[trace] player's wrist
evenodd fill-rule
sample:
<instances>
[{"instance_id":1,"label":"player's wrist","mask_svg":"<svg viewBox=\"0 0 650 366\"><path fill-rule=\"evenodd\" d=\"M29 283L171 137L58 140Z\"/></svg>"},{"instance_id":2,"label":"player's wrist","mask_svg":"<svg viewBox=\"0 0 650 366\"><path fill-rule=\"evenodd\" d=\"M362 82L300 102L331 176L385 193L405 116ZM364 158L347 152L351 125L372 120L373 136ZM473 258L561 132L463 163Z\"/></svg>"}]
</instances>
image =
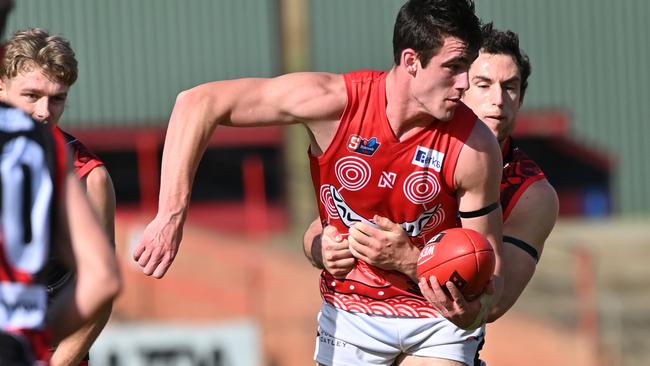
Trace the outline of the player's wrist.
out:
<instances>
[{"instance_id":1,"label":"player's wrist","mask_svg":"<svg viewBox=\"0 0 650 366\"><path fill-rule=\"evenodd\" d=\"M487 322L488 314L491 308L494 298L493 294L484 293L479 297L480 307L479 311L476 317L472 323L465 327L462 327L462 329L467 330L473 330L482 326Z\"/></svg>"},{"instance_id":2,"label":"player's wrist","mask_svg":"<svg viewBox=\"0 0 650 366\"><path fill-rule=\"evenodd\" d=\"M417 263L420 253L419 249L413 245L409 245L409 247L406 252L400 265L399 271L403 273L416 282L418 282L417 271Z\"/></svg>"}]
</instances>

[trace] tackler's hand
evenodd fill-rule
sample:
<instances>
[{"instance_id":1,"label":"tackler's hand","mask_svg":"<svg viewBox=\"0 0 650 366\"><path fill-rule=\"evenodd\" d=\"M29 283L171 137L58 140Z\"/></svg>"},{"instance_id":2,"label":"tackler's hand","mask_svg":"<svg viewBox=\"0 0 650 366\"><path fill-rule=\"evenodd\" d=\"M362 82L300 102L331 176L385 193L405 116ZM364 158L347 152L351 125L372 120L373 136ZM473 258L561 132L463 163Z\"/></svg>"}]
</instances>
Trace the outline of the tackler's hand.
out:
<instances>
[{"instance_id":1,"label":"tackler's hand","mask_svg":"<svg viewBox=\"0 0 650 366\"><path fill-rule=\"evenodd\" d=\"M324 228L321 240L322 262L324 269L338 279L342 279L354 268L356 260L350 251L348 239L344 238L342 234L333 226L329 225Z\"/></svg>"}]
</instances>

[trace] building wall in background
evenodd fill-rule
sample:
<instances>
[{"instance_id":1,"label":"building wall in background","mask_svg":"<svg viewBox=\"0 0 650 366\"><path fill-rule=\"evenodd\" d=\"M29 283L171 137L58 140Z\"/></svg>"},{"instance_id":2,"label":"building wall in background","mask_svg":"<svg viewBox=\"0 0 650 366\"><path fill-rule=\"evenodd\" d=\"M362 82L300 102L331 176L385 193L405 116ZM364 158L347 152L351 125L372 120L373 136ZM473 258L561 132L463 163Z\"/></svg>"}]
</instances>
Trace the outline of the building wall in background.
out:
<instances>
[{"instance_id":1,"label":"building wall in background","mask_svg":"<svg viewBox=\"0 0 650 366\"><path fill-rule=\"evenodd\" d=\"M650 165L647 161L650 151L648 140L650 129L646 120L650 114L650 70L646 65L650 57L650 45L647 41L650 29L647 19L650 15L650 2L643 0L616 1L608 0L552 0L544 1L493 0L476 2L478 15L485 21L492 20L498 28L512 29L520 34L521 44L531 57L533 69L523 111L554 109L565 111L571 116L574 140L610 155L615 160L614 185L614 211L626 214L650 214ZM392 30L396 13L403 1L393 0L330 0L311 2L312 28L312 63L315 70L339 72L365 68L388 69L392 63Z\"/></svg>"},{"instance_id":2,"label":"building wall in background","mask_svg":"<svg viewBox=\"0 0 650 366\"><path fill-rule=\"evenodd\" d=\"M278 71L277 18L274 0L232 0L225 1L203 0L112 0L108 1L66 0L49 1L37 0L21 0L17 2L5 30L5 38L17 30L32 26L39 26L69 39L77 55L80 71L78 80L70 95L62 123L68 127L117 127L166 123L178 92L206 81L249 76L272 76Z\"/></svg>"},{"instance_id":3,"label":"building wall in background","mask_svg":"<svg viewBox=\"0 0 650 366\"><path fill-rule=\"evenodd\" d=\"M601 149L614 158L614 203L616 211L627 214L650 214L650 165L646 159L650 154L650 146L647 142L650 131L650 127L646 120L650 114L649 92L650 74L647 64L650 57L650 45L647 40L650 30L647 20L650 15L650 2L643 0L613 1L609 0L550 0L541 2L509 0L477 1L479 14L485 19L492 19L497 27L513 29L519 33L522 45L531 57L533 68L525 103L526 109L541 109L558 108L566 111L571 115L575 139L589 146Z\"/></svg>"},{"instance_id":4,"label":"building wall in background","mask_svg":"<svg viewBox=\"0 0 650 366\"><path fill-rule=\"evenodd\" d=\"M70 97L64 122L67 126L112 126L165 124L177 92L205 81L246 76L269 76L277 74L280 68L280 51L277 0L122 0L102 1L62 0L56 1L20 0L10 18L6 33L31 25L39 25L69 38L77 51L80 64L80 77ZM533 70L524 110L560 109L570 114L573 126L573 136L577 141L606 153L615 158L614 191L614 210L626 214L648 214L650 210L650 168L645 160L650 154L650 144L645 142L650 131L644 118L650 114L649 92L650 72L646 65L650 55L650 45L645 38L650 34L650 2L643 0L614 1L610 0L550 0L542 2L510 0L477 1L478 14L485 20L493 20L498 28L511 28L520 34L522 45L532 58ZM340 72L363 68L388 69L392 62L391 40L393 21L402 0L307 0L311 21L311 70Z\"/></svg>"}]
</instances>

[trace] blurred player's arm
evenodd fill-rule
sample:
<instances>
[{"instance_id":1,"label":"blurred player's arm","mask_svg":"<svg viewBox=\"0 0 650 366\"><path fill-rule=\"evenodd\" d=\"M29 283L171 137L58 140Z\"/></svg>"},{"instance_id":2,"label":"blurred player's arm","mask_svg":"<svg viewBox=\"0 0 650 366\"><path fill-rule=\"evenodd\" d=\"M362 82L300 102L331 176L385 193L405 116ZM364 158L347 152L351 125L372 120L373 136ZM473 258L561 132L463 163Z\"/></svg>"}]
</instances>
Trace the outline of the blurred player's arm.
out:
<instances>
[{"instance_id":1,"label":"blurred player's arm","mask_svg":"<svg viewBox=\"0 0 650 366\"><path fill-rule=\"evenodd\" d=\"M314 267L328 271L334 278L343 278L355 267L355 259L349 248L348 240L343 237L334 226L327 226L323 229L319 218L316 218L307 229L303 237L303 250L305 255Z\"/></svg>"},{"instance_id":2,"label":"blurred player's arm","mask_svg":"<svg viewBox=\"0 0 650 366\"><path fill-rule=\"evenodd\" d=\"M219 125L246 127L295 124L303 122L309 129L316 149L329 145L332 137L316 126L317 122L337 122L347 102L343 77L339 75L320 73L295 73L268 79L244 79L220 81L203 84L179 94L171 115L164 144L158 212L143 234L142 241L135 249L134 258L142 268L144 274L160 278L165 274L177 253L182 236L182 229L187 213L193 180L200 160L215 129Z\"/></svg>"},{"instance_id":3,"label":"blurred player's arm","mask_svg":"<svg viewBox=\"0 0 650 366\"><path fill-rule=\"evenodd\" d=\"M77 366L88 352L90 348L105 326L110 317L112 309L112 302L107 302L92 319L75 332L59 342L51 358L51 366ZM112 181L105 167L101 166L95 168L81 181L86 190L88 198L92 207L97 214L100 223L106 232L110 243L114 246L114 223L116 200ZM74 282L70 281L67 286L74 286Z\"/></svg>"},{"instance_id":4,"label":"blurred player's arm","mask_svg":"<svg viewBox=\"0 0 650 366\"><path fill-rule=\"evenodd\" d=\"M553 228L557 218L559 206L557 194L547 180L540 180L528 187L517 202L510 215L504 224L503 229L504 240L503 245L503 259L504 265L502 269L504 284L503 292L498 302L493 307L488 317L489 322L494 321L504 314L517 300L534 274L538 260L542 253L545 241ZM529 245L534 251L522 249ZM537 260L529 251L538 255Z\"/></svg>"},{"instance_id":5,"label":"blurred player's arm","mask_svg":"<svg viewBox=\"0 0 650 366\"><path fill-rule=\"evenodd\" d=\"M420 279L419 285L424 296L440 314L461 328L466 329L475 329L485 321L491 304L497 302L503 286L502 255L502 212L499 206L499 192L502 170L501 152L493 133L482 123L477 123L459 155L454 178L459 204L459 213L463 227L475 230L484 235L492 245L496 258L495 274L485 293L478 299L468 301L452 282L447 282L446 286L451 298L442 289L435 278Z\"/></svg>"},{"instance_id":6,"label":"blurred player's arm","mask_svg":"<svg viewBox=\"0 0 650 366\"><path fill-rule=\"evenodd\" d=\"M48 311L48 323L52 331L55 343L74 332L91 319L117 296L121 288L121 280L114 252L103 227L100 224L75 174L70 169L64 178L61 204L57 206L55 249L65 265L76 272L76 279L73 286L65 289L54 301Z\"/></svg>"}]
</instances>

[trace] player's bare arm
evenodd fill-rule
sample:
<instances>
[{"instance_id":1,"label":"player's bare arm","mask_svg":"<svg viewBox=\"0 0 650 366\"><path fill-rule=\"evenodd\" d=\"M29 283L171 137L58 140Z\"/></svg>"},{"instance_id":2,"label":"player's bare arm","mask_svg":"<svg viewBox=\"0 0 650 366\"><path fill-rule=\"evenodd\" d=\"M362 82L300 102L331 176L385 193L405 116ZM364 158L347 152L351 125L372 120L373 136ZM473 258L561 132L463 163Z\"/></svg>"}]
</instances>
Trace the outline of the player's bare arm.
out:
<instances>
[{"instance_id":1,"label":"player's bare arm","mask_svg":"<svg viewBox=\"0 0 650 366\"><path fill-rule=\"evenodd\" d=\"M81 182L86 191L89 200L98 217L100 224L104 227L110 241L114 247L115 233L115 221L116 199L113 183L107 170L104 166L100 166L93 169Z\"/></svg>"},{"instance_id":2,"label":"player's bare arm","mask_svg":"<svg viewBox=\"0 0 650 366\"><path fill-rule=\"evenodd\" d=\"M485 236L493 247L496 257L495 274L489 287L488 293L497 301L502 288L502 214L499 205L499 187L502 171L502 163L500 149L494 136L484 124L477 123L468 140L459 155L454 178L459 198L459 208L462 226L477 231ZM441 314L458 326L465 329L479 326L489 308L484 297L468 302L451 282L447 282L446 286L451 298L439 286L434 277L427 279L421 279L419 284L423 294Z\"/></svg>"},{"instance_id":3,"label":"player's bare arm","mask_svg":"<svg viewBox=\"0 0 650 366\"><path fill-rule=\"evenodd\" d=\"M203 84L178 95L169 123L163 153L160 196L157 217L146 227L141 244L134 250L134 257L145 274L160 278L166 273L176 254L182 237L182 228L188 209L192 184L200 159L215 128L219 125L246 127L295 124L302 123L309 129L312 140L312 150L316 153L322 152L329 146L336 130L335 126L345 107L347 97L343 76L324 73L295 73L268 79L245 79L222 81Z\"/></svg>"},{"instance_id":4,"label":"player's bare arm","mask_svg":"<svg viewBox=\"0 0 650 366\"><path fill-rule=\"evenodd\" d=\"M323 229L319 217L317 217L310 223L303 236L303 251L305 256L315 268L324 269L322 257L322 245L321 241Z\"/></svg>"},{"instance_id":5,"label":"player's bare arm","mask_svg":"<svg viewBox=\"0 0 650 366\"><path fill-rule=\"evenodd\" d=\"M303 248L305 255L310 261L314 267L328 271L334 278L344 278L355 266L356 260L349 248L349 241L342 236L334 226L327 226L323 229L318 217L310 225L303 236Z\"/></svg>"},{"instance_id":6,"label":"player's bare arm","mask_svg":"<svg viewBox=\"0 0 650 366\"><path fill-rule=\"evenodd\" d=\"M95 316L81 328L60 342L52 355L50 362L52 366L78 365L84 357L110 318L113 303L109 302L103 306ZM97 214L100 223L105 230L110 243L114 246L114 237L115 195L112 181L105 167L101 166L93 169L81 182L86 191L89 200L92 207ZM74 282L70 282L67 286L73 286Z\"/></svg>"},{"instance_id":7,"label":"player's bare arm","mask_svg":"<svg viewBox=\"0 0 650 366\"><path fill-rule=\"evenodd\" d=\"M535 182L525 190L503 226L504 243L502 248L504 265L502 269L504 284L503 292L499 300L493 307L488 317L489 322L494 321L507 312L517 300L534 274L538 261L528 252L520 247L528 245L536 252L539 260L544 248L544 244L556 222L559 206L557 195L555 191L546 179Z\"/></svg>"},{"instance_id":8,"label":"player's bare arm","mask_svg":"<svg viewBox=\"0 0 650 366\"><path fill-rule=\"evenodd\" d=\"M55 341L59 341L70 334L96 315L101 308L112 301L120 291L121 281L113 249L89 202L75 174L70 170L66 175L64 183L65 187L63 198L64 204L59 205L59 211L56 217L57 232L56 249L67 266L76 272L77 278L73 286L59 296L49 309L48 319Z\"/></svg>"}]
</instances>

